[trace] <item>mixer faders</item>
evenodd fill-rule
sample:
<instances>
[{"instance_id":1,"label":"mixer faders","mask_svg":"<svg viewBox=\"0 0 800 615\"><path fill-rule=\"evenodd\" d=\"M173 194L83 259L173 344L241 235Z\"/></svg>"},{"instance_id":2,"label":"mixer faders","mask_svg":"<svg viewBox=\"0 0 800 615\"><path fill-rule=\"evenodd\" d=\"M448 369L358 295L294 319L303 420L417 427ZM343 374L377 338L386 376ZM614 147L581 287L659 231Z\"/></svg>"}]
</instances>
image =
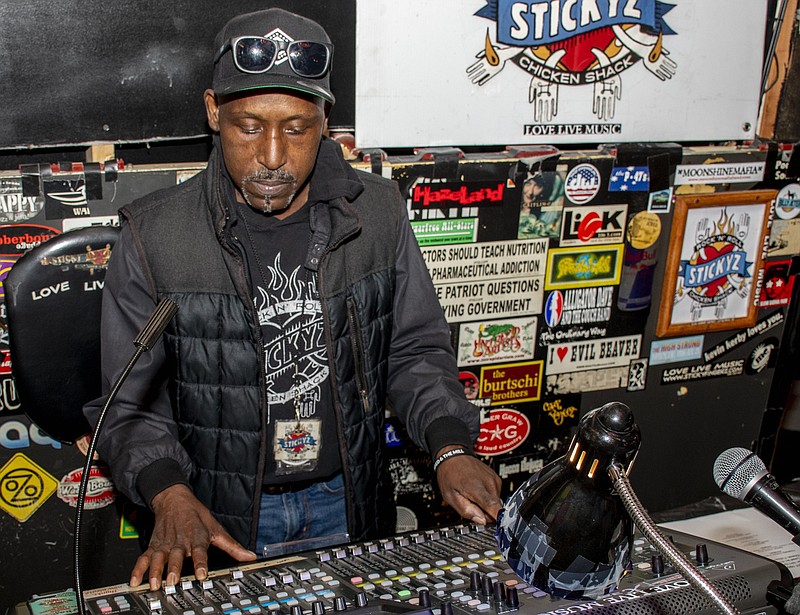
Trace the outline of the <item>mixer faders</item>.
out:
<instances>
[{"instance_id":1,"label":"mixer faders","mask_svg":"<svg viewBox=\"0 0 800 615\"><path fill-rule=\"evenodd\" d=\"M439 529L403 534L388 539L349 544L313 552L304 552L209 573L203 582L189 576L158 591L119 585L84 592L90 615L505 615L512 613L554 615L577 612L601 614L707 614L717 612L641 538L636 540L631 568L614 594L580 602L555 599L517 578L500 554L494 538L494 529L469 524ZM695 558L699 569L735 604L742 614L778 613L768 602L769 587L778 584L791 589L792 579L785 567L754 555L716 543L698 545L698 538L675 532L671 534L676 547ZM27 612L18 608L16 615L29 615L43 612L29 600Z\"/></svg>"},{"instance_id":2,"label":"mixer faders","mask_svg":"<svg viewBox=\"0 0 800 615\"><path fill-rule=\"evenodd\" d=\"M499 554L491 532L474 526L461 526L454 528L417 533L392 539L366 543L349 551L340 549L320 554L322 560L355 587L371 596L386 600L394 600L425 608L432 607L435 613L442 603L453 603L467 611L504 613L519 609L519 590L529 587L514 577Z\"/></svg>"}]
</instances>

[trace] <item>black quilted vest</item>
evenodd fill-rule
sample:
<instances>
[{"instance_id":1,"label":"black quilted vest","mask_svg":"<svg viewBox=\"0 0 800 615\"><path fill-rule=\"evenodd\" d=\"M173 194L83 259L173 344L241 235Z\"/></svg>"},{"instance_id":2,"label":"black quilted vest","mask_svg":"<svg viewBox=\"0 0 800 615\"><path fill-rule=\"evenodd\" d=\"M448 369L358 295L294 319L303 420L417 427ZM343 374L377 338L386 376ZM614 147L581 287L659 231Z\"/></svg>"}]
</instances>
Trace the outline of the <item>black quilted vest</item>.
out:
<instances>
[{"instance_id":1,"label":"black quilted vest","mask_svg":"<svg viewBox=\"0 0 800 615\"><path fill-rule=\"evenodd\" d=\"M196 495L240 543L254 547L266 444L263 437L266 408L260 333L236 239L228 234L226 214L219 193L219 163L215 152L206 170L179 188L158 192L121 211L130 223L154 297L170 297L181 307L165 334L171 382L170 394L179 438L194 463L191 482ZM394 502L382 447L386 388L387 357L391 334L395 247L394 235L401 210L388 182L364 173L365 191L351 204L342 199L315 209L313 242L320 257L309 259L307 266L318 271L345 483L348 528L352 541L388 535L394 530Z\"/></svg>"}]
</instances>

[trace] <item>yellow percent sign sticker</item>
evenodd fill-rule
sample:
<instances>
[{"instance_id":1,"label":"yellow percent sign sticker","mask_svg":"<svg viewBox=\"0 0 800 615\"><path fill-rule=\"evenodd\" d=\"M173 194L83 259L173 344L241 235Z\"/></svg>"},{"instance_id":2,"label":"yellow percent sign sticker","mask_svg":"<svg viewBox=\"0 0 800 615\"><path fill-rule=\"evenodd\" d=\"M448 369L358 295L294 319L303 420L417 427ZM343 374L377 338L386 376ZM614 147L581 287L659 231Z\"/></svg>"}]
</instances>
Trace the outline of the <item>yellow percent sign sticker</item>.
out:
<instances>
[{"instance_id":1,"label":"yellow percent sign sticker","mask_svg":"<svg viewBox=\"0 0 800 615\"><path fill-rule=\"evenodd\" d=\"M33 514L58 488L58 481L44 469L21 453L16 453L0 470L0 508L19 521L23 522L30 518Z\"/></svg>"}]
</instances>

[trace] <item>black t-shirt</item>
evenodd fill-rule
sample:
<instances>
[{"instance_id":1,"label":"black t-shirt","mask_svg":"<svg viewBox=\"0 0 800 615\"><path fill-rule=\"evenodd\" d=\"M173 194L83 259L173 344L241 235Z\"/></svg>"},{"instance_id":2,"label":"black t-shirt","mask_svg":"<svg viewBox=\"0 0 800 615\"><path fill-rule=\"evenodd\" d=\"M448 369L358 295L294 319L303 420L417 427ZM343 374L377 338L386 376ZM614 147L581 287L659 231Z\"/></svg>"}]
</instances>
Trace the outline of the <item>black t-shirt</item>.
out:
<instances>
[{"instance_id":1,"label":"black t-shirt","mask_svg":"<svg viewBox=\"0 0 800 615\"><path fill-rule=\"evenodd\" d=\"M263 337L269 410L267 432L268 453L264 484L272 484L329 477L341 469L338 441L322 315L316 283L316 274L304 267L310 236L310 208L317 205L308 204L292 215L282 220L255 210L247 205L235 203L236 218L233 228L244 251Z\"/></svg>"}]
</instances>

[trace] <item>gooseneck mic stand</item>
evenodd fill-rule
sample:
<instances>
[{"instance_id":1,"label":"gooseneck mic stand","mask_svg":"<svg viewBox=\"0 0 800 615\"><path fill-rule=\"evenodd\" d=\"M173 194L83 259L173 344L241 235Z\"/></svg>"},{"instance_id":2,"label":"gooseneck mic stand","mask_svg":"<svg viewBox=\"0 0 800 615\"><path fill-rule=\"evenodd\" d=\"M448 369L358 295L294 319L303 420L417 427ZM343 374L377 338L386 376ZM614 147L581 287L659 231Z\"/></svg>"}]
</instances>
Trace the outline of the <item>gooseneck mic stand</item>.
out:
<instances>
[{"instance_id":1,"label":"gooseneck mic stand","mask_svg":"<svg viewBox=\"0 0 800 615\"><path fill-rule=\"evenodd\" d=\"M80 538L83 513L88 482L96 447L97 437L100 432L108 411L119 390L141 355L152 348L178 310L178 305L168 298L164 298L159 303L133 343L137 347L133 355L114 384L99 415L97 423L92 433L80 482L76 508L74 527L74 579L77 604L79 615L86 615L86 606L81 584L80 567Z\"/></svg>"}]
</instances>

